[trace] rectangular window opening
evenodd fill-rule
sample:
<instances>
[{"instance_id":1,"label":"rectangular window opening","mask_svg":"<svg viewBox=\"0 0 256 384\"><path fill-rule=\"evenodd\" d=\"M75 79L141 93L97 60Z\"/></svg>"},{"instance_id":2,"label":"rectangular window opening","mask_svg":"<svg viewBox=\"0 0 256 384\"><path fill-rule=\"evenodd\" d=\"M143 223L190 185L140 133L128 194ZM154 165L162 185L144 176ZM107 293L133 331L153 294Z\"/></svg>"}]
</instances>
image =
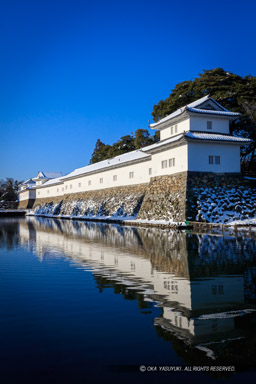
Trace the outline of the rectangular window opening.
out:
<instances>
[{"instance_id":1,"label":"rectangular window opening","mask_svg":"<svg viewBox=\"0 0 256 384\"><path fill-rule=\"evenodd\" d=\"M216 165L220 165L220 156L215 156L215 163Z\"/></svg>"},{"instance_id":2,"label":"rectangular window opening","mask_svg":"<svg viewBox=\"0 0 256 384\"><path fill-rule=\"evenodd\" d=\"M212 128L212 121L207 121L207 129L211 130Z\"/></svg>"},{"instance_id":3,"label":"rectangular window opening","mask_svg":"<svg viewBox=\"0 0 256 384\"><path fill-rule=\"evenodd\" d=\"M162 170L163 169L167 168L167 160L163 160L161 163Z\"/></svg>"}]
</instances>

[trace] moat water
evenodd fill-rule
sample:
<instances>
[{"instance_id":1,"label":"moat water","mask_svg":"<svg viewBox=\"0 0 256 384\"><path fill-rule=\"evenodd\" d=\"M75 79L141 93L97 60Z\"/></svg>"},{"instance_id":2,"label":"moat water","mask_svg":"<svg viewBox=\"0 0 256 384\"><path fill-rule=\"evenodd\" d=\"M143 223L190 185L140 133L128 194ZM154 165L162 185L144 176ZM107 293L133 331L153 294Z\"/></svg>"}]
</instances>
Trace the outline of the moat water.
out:
<instances>
[{"instance_id":1,"label":"moat water","mask_svg":"<svg viewBox=\"0 0 256 384\"><path fill-rule=\"evenodd\" d=\"M86 383L102 381L108 383L170 382L179 383L185 380L201 383L206 381L235 383L256 378L256 246L255 233L231 235L209 235L149 228L137 228L114 225L32 217L25 219L0 219L0 371L1 383Z\"/></svg>"}]
</instances>

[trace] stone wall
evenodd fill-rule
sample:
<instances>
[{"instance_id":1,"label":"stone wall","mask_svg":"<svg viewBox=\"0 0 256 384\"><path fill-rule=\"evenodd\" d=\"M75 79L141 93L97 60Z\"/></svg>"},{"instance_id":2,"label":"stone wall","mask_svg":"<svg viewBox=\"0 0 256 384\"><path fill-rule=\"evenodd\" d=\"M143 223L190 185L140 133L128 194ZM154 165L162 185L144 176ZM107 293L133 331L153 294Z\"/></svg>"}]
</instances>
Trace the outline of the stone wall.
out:
<instances>
[{"instance_id":1,"label":"stone wall","mask_svg":"<svg viewBox=\"0 0 256 384\"><path fill-rule=\"evenodd\" d=\"M256 180L245 179L241 174L217 174L211 173L189 172L187 178L187 193L186 216L187 220L204 222L219 223L227 223L236 220L246 220L256 218Z\"/></svg>"},{"instance_id":2,"label":"stone wall","mask_svg":"<svg viewBox=\"0 0 256 384\"><path fill-rule=\"evenodd\" d=\"M70 216L77 217L82 216L86 218L109 217L118 219L135 218L143 220L161 220L173 222L195 221L217 223L228 223L235 220L245 220L256 218L256 180L249 180L238 174L222 174L191 172L182 172L174 175L153 177L149 184L143 184L123 187L119 187L74 194L67 194L61 197L37 199L33 206L34 213L38 215Z\"/></svg>"},{"instance_id":3,"label":"stone wall","mask_svg":"<svg viewBox=\"0 0 256 384\"><path fill-rule=\"evenodd\" d=\"M157 220L163 220L181 222L185 220L186 193L187 177L187 172L183 172L172 175L155 177L151 179L144 199L138 215L138 219Z\"/></svg>"},{"instance_id":4,"label":"stone wall","mask_svg":"<svg viewBox=\"0 0 256 384\"><path fill-rule=\"evenodd\" d=\"M37 199L34 204L33 209L34 213L40 215L56 215L71 216L100 217L135 217L139 210L147 188L147 184L141 184L132 186L111 188L103 190L90 191L81 193L69 194L64 195L64 197L59 197L43 199Z\"/></svg>"},{"instance_id":5,"label":"stone wall","mask_svg":"<svg viewBox=\"0 0 256 384\"><path fill-rule=\"evenodd\" d=\"M18 209L29 209L33 208L33 207L35 200L36 199L32 199L28 200L29 199L25 200L19 201L18 205Z\"/></svg>"},{"instance_id":6,"label":"stone wall","mask_svg":"<svg viewBox=\"0 0 256 384\"><path fill-rule=\"evenodd\" d=\"M0 204L0 209L4 210L11 209L17 209L18 205L18 202L16 201L9 201L11 202L5 201L1 201Z\"/></svg>"}]
</instances>

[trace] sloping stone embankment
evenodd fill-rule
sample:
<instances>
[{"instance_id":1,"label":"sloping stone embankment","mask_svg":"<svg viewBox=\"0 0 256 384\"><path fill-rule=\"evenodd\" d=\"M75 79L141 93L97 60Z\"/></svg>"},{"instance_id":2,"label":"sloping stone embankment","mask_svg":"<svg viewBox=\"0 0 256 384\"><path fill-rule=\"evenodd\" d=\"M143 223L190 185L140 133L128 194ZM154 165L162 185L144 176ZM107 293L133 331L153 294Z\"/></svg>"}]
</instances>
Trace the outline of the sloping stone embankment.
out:
<instances>
[{"instance_id":1,"label":"sloping stone embankment","mask_svg":"<svg viewBox=\"0 0 256 384\"><path fill-rule=\"evenodd\" d=\"M214 223L228 223L234 221L240 221L248 222L256 218L256 180L245 179L241 174L217 174L209 173L189 172L187 180L187 197L186 216L187 220Z\"/></svg>"},{"instance_id":2,"label":"sloping stone embankment","mask_svg":"<svg viewBox=\"0 0 256 384\"><path fill-rule=\"evenodd\" d=\"M150 182L142 205L138 215L138 219L147 220L164 220L168 221L181 222L185 220L186 196L187 172L179 173L174 175L162 176L152 178Z\"/></svg>"},{"instance_id":3,"label":"sloping stone embankment","mask_svg":"<svg viewBox=\"0 0 256 384\"><path fill-rule=\"evenodd\" d=\"M146 190L148 184L141 184L127 187L111 188L103 190L90 191L76 194L68 194L63 197L59 197L42 199L37 199L34 205L33 210L36 215L59 216L82 216L90 218L97 217L111 217L115 218L124 217L135 217L140 209Z\"/></svg>"}]
</instances>

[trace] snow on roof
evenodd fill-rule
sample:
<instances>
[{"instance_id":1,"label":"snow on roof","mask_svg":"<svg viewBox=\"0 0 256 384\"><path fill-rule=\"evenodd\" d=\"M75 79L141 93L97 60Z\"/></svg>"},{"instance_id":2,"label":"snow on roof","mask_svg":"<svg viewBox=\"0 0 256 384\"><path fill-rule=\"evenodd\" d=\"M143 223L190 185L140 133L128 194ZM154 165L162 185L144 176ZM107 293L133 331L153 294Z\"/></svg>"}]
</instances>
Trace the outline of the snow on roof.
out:
<instances>
[{"instance_id":1,"label":"snow on roof","mask_svg":"<svg viewBox=\"0 0 256 384\"><path fill-rule=\"evenodd\" d=\"M125 163L133 161L140 160L146 158L150 156L150 154L146 154L141 151L143 150L138 150L130 152L129 152L103 161L80 168L76 169L70 173L65 176L61 177L61 180L64 180L68 178L84 174L93 172L102 169L107 168Z\"/></svg>"},{"instance_id":2,"label":"snow on roof","mask_svg":"<svg viewBox=\"0 0 256 384\"><path fill-rule=\"evenodd\" d=\"M156 123L150 124L150 128L154 128L165 122L170 120L180 115L187 110L191 111L192 112L197 112L207 114L216 114L233 117L241 115L238 113L230 112L222 106L216 101L208 95L206 96L201 98L175 111L157 122ZM216 104L223 111L219 111L206 109L195 108L201 105L208 100L210 100Z\"/></svg>"},{"instance_id":3,"label":"snow on roof","mask_svg":"<svg viewBox=\"0 0 256 384\"><path fill-rule=\"evenodd\" d=\"M207 95L187 105L187 107L189 107L193 108L198 106L202 104L206 101L210 99L214 100L215 102L215 100L210 97L210 95ZM222 106L219 107L223 108Z\"/></svg>"},{"instance_id":4,"label":"snow on roof","mask_svg":"<svg viewBox=\"0 0 256 384\"><path fill-rule=\"evenodd\" d=\"M57 178L62 176L62 172L47 172L39 171L36 177L33 178L33 180L41 179L43 178L52 179Z\"/></svg>"},{"instance_id":5,"label":"snow on roof","mask_svg":"<svg viewBox=\"0 0 256 384\"><path fill-rule=\"evenodd\" d=\"M209 140L220 141L224 141L248 144L252 142L253 140L246 138L239 137L228 135L215 133L195 132L190 131L185 134L185 135L187 138L201 140Z\"/></svg>"},{"instance_id":6,"label":"snow on roof","mask_svg":"<svg viewBox=\"0 0 256 384\"><path fill-rule=\"evenodd\" d=\"M173 137L142 148L138 150L126 153L97 163L80 168L76 169L70 173L60 178L60 180L64 180L73 177L84 174L89 173L114 166L137 160L149 158L151 154L143 153L149 151L150 151L173 142L180 140L183 136L183 134L180 134ZM44 184L44 185L48 185L49 181Z\"/></svg>"},{"instance_id":7,"label":"snow on roof","mask_svg":"<svg viewBox=\"0 0 256 384\"><path fill-rule=\"evenodd\" d=\"M27 180L20 184L22 185L31 184L35 184L35 180L34 182L32 178L31 178Z\"/></svg>"},{"instance_id":8,"label":"snow on roof","mask_svg":"<svg viewBox=\"0 0 256 384\"><path fill-rule=\"evenodd\" d=\"M44 176L46 178L52 179L57 178L62 176L62 173L60 172L41 172Z\"/></svg>"},{"instance_id":9,"label":"snow on roof","mask_svg":"<svg viewBox=\"0 0 256 384\"><path fill-rule=\"evenodd\" d=\"M55 179L51 179L46 182L43 184L39 186L36 187L39 188L55 184L60 183L63 181L59 178L53 178Z\"/></svg>"},{"instance_id":10,"label":"snow on roof","mask_svg":"<svg viewBox=\"0 0 256 384\"><path fill-rule=\"evenodd\" d=\"M179 134L179 135L174 136L168 139L160 141L156 143L145 147L140 149L141 151L145 152L158 148L162 146L170 143L173 142L180 140L183 136L183 134Z\"/></svg>"},{"instance_id":11,"label":"snow on roof","mask_svg":"<svg viewBox=\"0 0 256 384\"><path fill-rule=\"evenodd\" d=\"M197 108L195 108L187 107L187 110L191 111L191 112L211 114L215 114L227 116L240 116L240 113L237 113L229 111L225 110L227 111L208 110Z\"/></svg>"}]
</instances>

